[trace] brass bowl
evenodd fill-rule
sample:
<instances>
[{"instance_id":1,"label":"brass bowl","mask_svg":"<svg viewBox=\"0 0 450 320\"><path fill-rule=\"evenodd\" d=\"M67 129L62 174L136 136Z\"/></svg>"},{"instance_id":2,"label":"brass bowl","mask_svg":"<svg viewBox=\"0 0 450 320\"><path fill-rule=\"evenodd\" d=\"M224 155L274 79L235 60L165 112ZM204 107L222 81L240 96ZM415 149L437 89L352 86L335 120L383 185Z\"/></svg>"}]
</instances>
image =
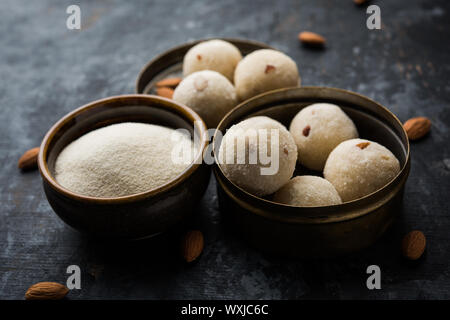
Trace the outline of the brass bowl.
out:
<instances>
[{"instance_id":1,"label":"brass bowl","mask_svg":"<svg viewBox=\"0 0 450 320\"><path fill-rule=\"evenodd\" d=\"M302 108L313 103L323 102L339 105L354 122L358 129L360 137L378 142L390 149L400 161L401 171L393 180L381 189L362 198L339 205L318 207L296 207L272 202L269 197L261 198L248 193L226 178L218 163L217 156L214 171L217 182L220 209L224 216L240 234L254 246L265 252L293 257L314 258L332 257L356 251L371 245L383 234L400 212L404 188L410 169L410 152L408 139L401 123L390 111L378 103L364 96L345 90L322 87L302 87L281 89L262 94L244 102L228 113L220 123L214 136L213 145L214 150L218 150L218 131L223 133L234 124L252 116L265 115L279 121L287 127L293 118ZM301 168L295 174L301 174Z\"/></svg>"},{"instance_id":2,"label":"brass bowl","mask_svg":"<svg viewBox=\"0 0 450 320\"><path fill-rule=\"evenodd\" d=\"M136 81L136 93L143 94L150 94L154 93L155 86L156 82L169 77L182 77L182 67L183 59L188 50L198 43L214 39L220 39L231 43L237 47L241 52L244 55L259 49L274 49L271 47L263 43L243 39L227 38L212 38L193 41L173 48L164 52L156 57L146 64L140 72Z\"/></svg>"},{"instance_id":3,"label":"brass bowl","mask_svg":"<svg viewBox=\"0 0 450 320\"><path fill-rule=\"evenodd\" d=\"M190 109L171 100L149 95L124 95L107 98L89 103L66 115L53 126L46 135L41 145L38 159L38 163L43 182L44 191L51 206L60 218L75 229L100 237L108 237L128 239L135 239L149 237L165 231L189 218L196 203L200 200L208 185L210 174L210 168L202 162L202 154L209 141L205 125L197 114ZM129 121L156 124L174 128L184 128L198 135L198 152L193 163L186 168L178 177L160 187L138 194L113 198L100 198L85 196L74 193L58 184L54 177L54 167L57 157L64 147L85 133L111 124Z\"/></svg>"}]
</instances>

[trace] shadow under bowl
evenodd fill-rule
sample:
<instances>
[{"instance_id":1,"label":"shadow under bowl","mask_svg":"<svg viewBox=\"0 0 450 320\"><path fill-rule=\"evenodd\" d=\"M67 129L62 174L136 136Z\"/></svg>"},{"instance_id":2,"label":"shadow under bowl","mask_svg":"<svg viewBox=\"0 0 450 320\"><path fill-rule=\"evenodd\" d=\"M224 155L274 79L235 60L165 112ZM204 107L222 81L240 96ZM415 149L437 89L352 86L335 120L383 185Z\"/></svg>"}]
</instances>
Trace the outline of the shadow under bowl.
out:
<instances>
[{"instance_id":1,"label":"shadow under bowl","mask_svg":"<svg viewBox=\"0 0 450 320\"><path fill-rule=\"evenodd\" d=\"M374 243L392 223L396 215L400 213L404 188L410 169L410 158L409 143L401 122L387 109L378 103L364 96L345 90L322 87L302 87L276 90L259 95L240 104L226 115L219 125L214 136L213 147L216 151L220 145L220 132L224 134L232 125L252 116L268 116L280 122L288 128L293 117L303 108L314 103L331 103L340 106L354 122L361 138L368 139L379 143L390 149L400 162L401 171L391 182L379 190L362 198L339 205L316 207L297 207L271 202L270 197L262 198L252 195L231 182L224 174L218 163L217 156L214 171L217 182L220 209L227 221L251 244L265 252L286 256L308 258L320 258L337 256L357 251ZM297 166L296 175L312 173ZM318 171L314 175L322 175Z\"/></svg>"},{"instance_id":2,"label":"shadow under bowl","mask_svg":"<svg viewBox=\"0 0 450 320\"><path fill-rule=\"evenodd\" d=\"M210 175L210 168L201 161L203 151L209 141L205 125L198 115L190 109L169 99L148 95L123 95L98 100L81 107L63 117L49 131L41 144L38 163L46 196L51 206L59 217L70 226L82 232L99 237L108 237L124 239L136 239L150 237L174 227L189 218L195 206L206 190ZM198 149L195 159L181 174L171 181L157 188L138 194L113 198L102 198L79 195L63 187L55 180L54 167L58 155L67 145L81 136L93 130L120 122L135 122L155 124L176 129L181 128L188 130L192 137L197 136L194 142Z\"/></svg>"}]
</instances>

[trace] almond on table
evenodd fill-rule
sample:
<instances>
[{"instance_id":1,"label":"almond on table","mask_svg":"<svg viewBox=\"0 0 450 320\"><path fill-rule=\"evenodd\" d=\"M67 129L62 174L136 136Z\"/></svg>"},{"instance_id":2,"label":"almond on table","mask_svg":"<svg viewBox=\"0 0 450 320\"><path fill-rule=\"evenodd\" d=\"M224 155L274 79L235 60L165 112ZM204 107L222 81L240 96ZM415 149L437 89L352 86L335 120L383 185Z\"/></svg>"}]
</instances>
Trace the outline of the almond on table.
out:
<instances>
[{"instance_id":1,"label":"almond on table","mask_svg":"<svg viewBox=\"0 0 450 320\"><path fill-rule=\"evenodd\" d=\"M53 282L39 282L29 287L25 295L25 300L58 300L62 299L66 296L69 291L67 287L59 283Z\"/></svg>"},{"instance_id":2,"label":"almond on table","mask_svg":"<svg viewBox=\"0 0 450 320\"><path fill-rule=\"evenodd\" d=\"M357 5L361 5L368 2L368 0L353 0L353 2Z\"/></svg>"},{"instance_id":3,"label":"almond on table","mask_svg":"<svg viewBox=\"0 0 450 320\"><path fill-rule=\"evenodd\" d=\"M414 230L405 235L402 242L402 253L404 257L410 260L416 260L420 258L425 250L426 246L426 239L424 234L420 231Z\"/></svg>"},{"instance_id":4,"label":"almond on table","mask_svg":"<svg viewBox=\"0 0 450 320\"><path fill-rule=\"evenodd\" d=\"M182 240L181 247L182 255L185 261L189 263L195 260L199 257L203 250L204 244L204 240L203 235L201 231L195 230L191 230L186 233Z\"/></svg>"},{"instance_id":5,"label":"almond on table","mask_svg":"<svg viewBox=\"0 0 450 320\"><path fill-rule=\"evenodd\" d=\"M431 127L431 122L428 118L424 117L417 117L409 119L405 122L403 126L410 140L415 140L419 139L423 137L430 131Z\"/></svg>"}]
</instances>

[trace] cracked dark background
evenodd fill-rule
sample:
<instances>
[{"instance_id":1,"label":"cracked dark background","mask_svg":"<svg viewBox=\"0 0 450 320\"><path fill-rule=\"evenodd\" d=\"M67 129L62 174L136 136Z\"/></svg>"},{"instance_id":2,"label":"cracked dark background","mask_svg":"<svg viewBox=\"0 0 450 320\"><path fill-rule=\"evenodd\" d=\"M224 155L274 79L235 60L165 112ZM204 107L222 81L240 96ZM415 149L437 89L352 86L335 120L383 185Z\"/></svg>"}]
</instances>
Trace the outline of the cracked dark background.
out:
<instances>
[{"instance_id":1,"label":"cracked dark background","mask_svg":"<svg viewBox=\"0 0 450 320\"><path fill-rule=\"evenodd\" d=\"M104 0L100 1L0 0L0 299L22 299L27 288L37 281L67 281L66 268L72 264L80 265L82 273L82 289L69 292L69 299L420 299L450 299L449 253L450 245L450 221L448 201L450 186L450 154L449 150L450 96L450 2L445 0L371 1L381 7L382 30L367 30L365 6L355 6L351 0L253 1L234 0L220 1L134 1ZM403 121L415 116L428 116L432 122L432 131L426 138L412 144L412 168L406 188L403 212L389 232L374 245L361 252L337 259L317 261L298 261L267 256L248 246L223 225L217 202L214 177L198 209L199 219L193 223L205 233L206 247L199 261L192 265L184 265L178 258L174 237L167 235L153 240L130 243L101 242L84 237L66 225L54 214L45 197L38 172L21 173L17 168L17 160L24 151L39 144L50 126L69 111L91 101L108 96L134 92L134 84L140 69L154 56L186 41L208 37L238 37L264 42L290 55L298 64L303 85L317 85L344 88L363 94L385 105ZM399 252L400 241L405 232L418 228L426 234L428 244L425 256L415 263L404 261ZM297 33L304 30L316 31L328 38L327 48L321 51L304 49L297 41ZM66 29L66 7L71 4L79 4L82 14L82 31ZM368 290L366 268L372 264L380 265L382 290Z\"/></svg>"}]
</instances>

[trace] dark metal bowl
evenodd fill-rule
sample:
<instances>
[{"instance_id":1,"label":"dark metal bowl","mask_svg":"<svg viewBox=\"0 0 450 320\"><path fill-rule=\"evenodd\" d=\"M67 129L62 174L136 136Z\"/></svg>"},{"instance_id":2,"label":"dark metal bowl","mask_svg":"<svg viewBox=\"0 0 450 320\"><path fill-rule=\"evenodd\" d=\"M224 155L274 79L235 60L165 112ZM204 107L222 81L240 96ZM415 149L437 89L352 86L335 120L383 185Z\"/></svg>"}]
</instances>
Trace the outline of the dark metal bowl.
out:
<instances>
[{"instance_id":1,"label":"dark metal bowl","mask_svg":"<svg viewBox=\"0 0 450 320\"><path fill-rule=\"evenodd\" d=\"M388 109L364 96L345 90L320 87L303 87L282 89L264 93L242 103L226 115L217 128L223 133L234 124L252 116L265 115L279 121L287 127L295 115L303 108L313 103L324 102L339 105L354 122L359 132L360 137L378 142L391 150L400 161L401 171L392 181L379 190L362 198L339 205L318 207L297 207L271 202L270 197L262 198L249 194L226 178L217 161L213 171L217 180L220 210L238 232L254 246L266 252L297 257L329 257L349 253L369 246L381 236L400 212L404 187L410 168L410 152L408 139L401 123ZM216 131L213 142L214 150L218 150L218 131Z\"/></svg>"},{"instance_id":2,"label":"dark metal bowl","mask_svg":"<svg viewBox=\"0 0 450 320\"><path fill-rule=\"evenodd\" d=\"M95 101L79 108L65 116L54 125L46 135L41 145L38 162L45 193L50 204L60 218L75 229L98 236L134 239L152 236L167 230L189 217L195 205L203 195L209 182L210 168L201 161L203 151L209 141L205 125L197 114L188 108L168 99L147 95L123 95ZM157 188L138 194L113 198L100 198L84 196L74 193L58 184L54 177L54 167L57 156L65 146L87 132L112 124L129 121L156 124L174 128L184 128L198 135L196 160L173 180Z\"/></svg>"},{"instance_id":3,"label":"dark metal bowl","mask_svg":"<svg viewBox=\"0 0 450 320\"><path fill-rule=\"evenodd\" d=\"M136 83L136 93L143 94L150 94L154 92L156 82L169 77L182 77L182 67L183 59L188 50L198 43L214 39L220 39L231 43L237 47L241 52L244 55L259 49L273 49L273 48L263 43L243 39L225 38L212 38L193 41L173 48L157 56L144 66L138 76Z\"/></svg>"}]
</instances>

